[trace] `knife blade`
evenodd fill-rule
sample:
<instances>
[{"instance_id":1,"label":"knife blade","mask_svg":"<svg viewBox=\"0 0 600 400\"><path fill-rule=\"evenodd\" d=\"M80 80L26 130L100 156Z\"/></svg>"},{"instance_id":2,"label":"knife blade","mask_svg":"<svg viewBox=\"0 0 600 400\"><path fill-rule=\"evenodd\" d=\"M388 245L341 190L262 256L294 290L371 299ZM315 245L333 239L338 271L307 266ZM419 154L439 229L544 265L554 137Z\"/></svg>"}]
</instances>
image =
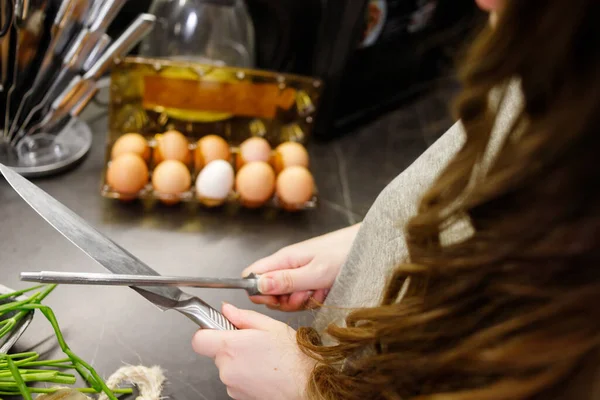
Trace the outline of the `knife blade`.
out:
<instances>
[{"instance_id":1,"label":"knife blade","mask_svg":"<svg viewBox=\"0 0 600 400\"><path fill-rule=\"evenodd\" d=\"M41 271L39 272L21 272L20 277L22 281L37 282L47 284L103 285L116 286L168 286L185 287L212 288L243 289L247 291L249 295L256 295L260 294L258 287L258 278L255 274L251 274L244 278L213 278L162 276L134 275L103 273L90 273L47 271Z\"/></svg>"},{"instance_id":2,"label":"knife blade","mask_svg":"<svg viewBox=\"0 0 600 400\"><path fill-rule=\"evenodd\" d=\"M119 274L126 274L160 276L157 272L136 257L90 225L78 215L28 180L4 165L0 163L0 170L7 181L20 196L43 218L60 233L82 251L95 261L111 272ZM138 288L132 285L131 288L155 305L162 309L173 309L185 315L202 328L208 329L231 330L238 329L220 313L202 300L175 287L150 287Z\"/></svg>"}]
</instances>

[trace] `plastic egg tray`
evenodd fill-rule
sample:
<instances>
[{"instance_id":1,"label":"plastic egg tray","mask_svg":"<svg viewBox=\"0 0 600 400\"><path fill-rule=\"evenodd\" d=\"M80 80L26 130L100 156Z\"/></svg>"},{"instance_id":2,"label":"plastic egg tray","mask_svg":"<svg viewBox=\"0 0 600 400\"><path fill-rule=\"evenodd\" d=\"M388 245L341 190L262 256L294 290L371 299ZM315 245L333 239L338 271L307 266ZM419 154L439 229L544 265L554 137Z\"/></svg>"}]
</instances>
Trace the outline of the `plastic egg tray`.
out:
<instances>
[{"instance_id":1,"label":"plastic egg tray","mask_svg":"<svg viewBox=\"0 0 600 400\"><path fill-rule=\"evenodd\" d=\"M305 145L310 136L319 107L323 81L313 77L281 73L273 71L201 64L195 62L137 57L129 57L116 61L111 73L108 132L101 193L105 197L125 200L132 195L123 196L106 183L106 175L113 144L125 133L138 133L147 139L151 152L148 164L150 176L149 183L133 197L140 199L203 203L196 197L195 182L200 170L193 164L188 165L192 181L191 189L170 198L158 193L152 186L152 172L156 166L154 161L158 135L169 130L179 131L187 138L189 151L195 153L197 141L206 135L219 135L230 145L231 155L230 163L237 175L236 157L239 152L239 146L244 140L255 136L262 137L270 143L272 149L284 142L292 141ZM304 204L294 206L300 210L316 208L318 195L315 187L313 198ZM244 206L240 197L233 189L224 204ZM275 195L261 207L285 208Z\"/></svg>"},{"instance_id":2,"label":"plastic egg tray","mask_svg":"<svg viewBox=\"0 0 600 400\"><path fill-rule=\"evenodd\" d=\"M133 194L126 194L120 193L110 186L106 180L106 175L107 169L110 163L110 155L115 141L109 144L106 151L107 156L106 167L103 172L101 193L104 197L128 201L136 199L164 201L175 203L184 202L196 202L201 206L207 208L213 208L213 206L208 205L198 199L195 188L195 182L198 175L203 167L195 165L194 156L197 146L197 138L188 138L188 149L193 157L190 157L192 161L187 165L192 179L191 187L187 191L174 195L163 194L156 191L152 185L152 172L158 164L155 161L155 153L157 145L157 138L160 133L152 136L144 135L148 143L150 150L150 156L147 164L149 172L149 179L144 188L137 193ZM274 192L271 198L261 205L261 207L284 208L290 211L298 211L316 208L318 196L316 186L312 198L312 199L303 204L285 207ZM245 207L234 187L228 196L221 205L237 205ZM228 161L231 165L237 175L236 158L239 153L239 146L230 145L231 157ZM274 160L275 150L272 149L271 160ZM272 162L270 162L272 168Z\"/></svg>"}]
</instances>

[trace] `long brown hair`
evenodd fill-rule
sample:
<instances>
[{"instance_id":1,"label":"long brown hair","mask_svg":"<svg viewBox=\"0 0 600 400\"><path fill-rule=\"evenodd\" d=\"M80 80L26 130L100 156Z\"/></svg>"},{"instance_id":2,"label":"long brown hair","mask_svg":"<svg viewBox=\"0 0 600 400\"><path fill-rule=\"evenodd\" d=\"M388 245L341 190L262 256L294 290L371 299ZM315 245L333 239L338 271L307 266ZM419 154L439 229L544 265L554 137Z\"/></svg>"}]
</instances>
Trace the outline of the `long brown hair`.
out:
<instances>
[{"instance_id":1,"label":"long brown hair","mask_svg":"<svg viewBox=\"0 0 600 400\"><path fill-rule=\"evenodd\" d=\"M486 28L471 47L461 70L463 89L455 106L466 132L466 142L422 199L417 213L405 227L411 261L396 267L378 307L353 310L346 319L346 326L329 325L326 333L336 341L335 346L322 346L320 334L306 327L297 332L301 348L318 361L306 390L310 399L340 400L397 399L407 400L600 399L600 374L600 114L600 2L596 0L507 0L493 29ZM524 103L489 167L482 167L498 111L490 99L497 90L501 95L512 81L518 84ZM462 241L445 246L440 238L444 232L466 218L474 232Z\"/></svg>"}]
</instances>

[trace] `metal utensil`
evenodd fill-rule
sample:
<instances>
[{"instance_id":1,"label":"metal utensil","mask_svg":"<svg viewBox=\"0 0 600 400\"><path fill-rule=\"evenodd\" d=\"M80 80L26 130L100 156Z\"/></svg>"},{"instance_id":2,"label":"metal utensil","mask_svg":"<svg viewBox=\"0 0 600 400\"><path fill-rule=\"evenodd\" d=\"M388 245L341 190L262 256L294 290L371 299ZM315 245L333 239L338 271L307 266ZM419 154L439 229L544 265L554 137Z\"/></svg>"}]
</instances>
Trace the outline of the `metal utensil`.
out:
<instances>
[{"instance_id":1,"label":"metal utensil","mask_svg":"<svg viewBox=\"0 0 600 400\"><path fill-rule=\"evenodd\" d=\"M71 129L78 121L78 117L85 108L89 102L95 95L98 89L96 80L82 79L78 76L72 81L73 85L66 89L64 93L60 95L53 104L51 110L40 123L39 126L43 126L45 132L41 135L47 140ZM26 138L34 139L41 136L30 133ZM32 131L36 129L37 125Z\"/></svg>"},{"instance_id":2,"label":"metal utensil","mask_svg":"<svg viewBox=\"0 0 600 400\"><path fill-rule=\"evenodd\" d=\"M244 278L211 278L189 277L157 276L128 275L122 274L98 273L58 272L52 271L42 271L40 272L22 272L20 275L21 280L25 281L52 284L100 285L119 286L164 286L185 287L208 288L235 289L245 289L251 296L260 294L258 287L258 278L254 273Z\"/></svg>"},{"instance_id":3,"label":"metal utensil","mask_svg":"<svg viewBox=\"0 0 600 400\"><path fill-rule=\"evenodd\" d=\"M40 42L45 31L44 26L45 12L49 4L47 0L22 0L15 3L15 10L14 25L16 32L16 41L14 59L14 68L12 76L12 83L7 95L5 115L5 136L9 130L9 125L13 111L13 103L16 95L17 87L21 88L26 82L27 75L38 51L40 50Z\"/></svg>"},{"instance_id":4,"label":"metal utensil","mask_svg":"<svg viewBox=\"0 0 600 400\"><path fill-rule=\"evenodd\" d=\"M9 135L10 141L15 144L18 140L17 135L17 129L24 129L29 125L34 117L40 113L47 116L52 101L56 99L68 86L74 77L76 77L81 70L84 63L92 52L97 43L94 41L94 37L88 29L82 29L65 56L59 72L48 89L44 91L42 99L30 110L22 124L15 120L12 125Z\"/></svg>"},{"instance_id":5,"label":"metal utensil","mask_svg":"<svg viewBox=\"0 0 600 400\"><path fill-rule=\"evenodd\" d=\"M150 14L140 14L129 26L108 48L97 60L93 66L83 75L83 80L97 80L107 71L115 58L121 57L127 53L136 46L139 42L153 27L157 17ZM39 105L34 108L21 127L21 131L12 137L11 143L16 143L25 135L31 135L44 126L43 120L30 128L27 128L33 117L32 112L37 112L42 109ZM57 98L58 100L64 95L65 91L71 90L72 86L72 81ZM45 119L51 118L47 115L55 111L52 109L45 113ZM78 77L71 75L75 80ZM81 105L83 107L88 104L86 103Z\"/></svg>"},{"instance_id":6,"label":"metal utensil","mask_svg":"<svg viewBox=\"0 0 600 400\"><path fill-rule=\"evenodd\" d=\"M138 16L128 27L108 48L100 57L94 65L84 74L84 79L92 78L93 79L99 79L108 69L114 60L123 56L133 49L141 40L145 36L151 31L156 21L156 17L152 14L144 13Z\"/></svg>"},{"instance_id":7,"label":"metal utensil","mask_svg":"<svg viewBox=\"0 0 600 400\"><path fill-rule=\"evenodd\" d=\"M7 34L0 39L0 49L1 63L2 63L0 71L0 88L3 93L8 91L7 83L8 85L8 80L10 57L10 52L11 30ZM6 18L3 15L2 18ZM1 21L4 22L4 19Z\"/></svg>"},{"instance_id":8,"label":"metal utensil","mask_svg":"<svg viewBox=\"0 0 600 400\"><path fill-rule=\"evenodd\" d=\"M105 1L101 0L90 0L90 5L87 16L86 16L84 24L84 27L88 27L92 24L90 23L95 20L99 10Z\"/></svg>"},{"instance_id":9,"label":"metal utensil","mask_svg":"<svg viewBox=\"0 0 600 400\"><path fill-rule=\"evenodd\" d=\"M90 15L93 19L86 21L88 25L88 29L93 32L105 32L109 26L123 7L128 0L104 0L99 7L95 13L95 15Z\"/></svg>"},{"instance_id":10,"label":"metal utensil","mask_svg":"<svg viewBox=\"0 0 600 400\"><path fill-rule=\"evenodd\" d=\"M87 71L95 64L111 43L112 39L109 35L105 33L101 36L96 45L88 57L85 61L83 65L83 71Z\"/></svg>"},{"instance_id":11,"label":"metal utensil","mask_svg":"<svg viewBox=\"0 0 600 400\"><path fill-rule=\"evenodd\" d=\"M52 65L60 56L66 48L78 24L86 13L89 5L88 0L63 0L57 13L50 31L50 41L43 58L33 83L22 98L10 128L9 137L19 124L22 111L28 109L29 103L31 98L36 92L43 91L53 74L53 70Z\"/></svg>"},{"instance_id":12,"label":"metal utensil","mask_svg":"<svg viewBox=\"0 0 600 400\"><path fill-rule=\"evenodd\" d=\"M14 5L12 0L3 0L1 2L3 8L0 13L0 58L1 62L0 71L0 92L4 92L8 77L8 71L9 57L8 53L10 41L10 27L11 29L14 13Z\"/></svg>"},{"instance_id":13,"label":"metal utensil","mask_svg":"<svg viewBox=\"0 0 600 400\"><path fill-rule=\"evenodd\" d=\"M89 27L82 29L64 58L59 74L49 89L45 91L42 100L30 110L24 122L20 124L19 118L15 118L9 133L11 143L15 144L24 135L16 135L15 131L18 127L23 130L29 125L34 117L39 114L47 115L49 111L49 103L58 96L78 73L91 67L93 62L98 60L110 41L110 37L106 36L105 31L125 4L126 0L113 0L101 2L96 10L89 10L89 0L74 0L78 1L85 1L85 9L79 6L76 19L71 13L66 16ZM43 126L43 119L34 127ZM93 20L86 20L93 16ZM123 35L127 34L127 30Z\"/></svg>"},{"instance_id":14,"label":"metal utensil","mask_svg":"<svg viewBox=\"0 0 600 400\"><path fill-rule=\"evenodd\" d=\"M7 93L9 89L9 78L11 58L10 56L13 31L12 27L14 14L14 6L12 0L0 0L0 2L5 8L1 10L0 15L1 30L0 43L0 111L6 108ZM4 136L6 135L5 128L7 124L5 122L6 112L0 112L0 135Z\"/></svg>"},{"instance_id":15,"label":"metal utensil","mask_svg":"<svg viewBox=\"0 0 600 400\"><path fill-rule=\"evenodd\" d=\"M72 109L73 110L78 106L77 116L80 111L81 104L84 99L90 100L97 90L95 81L91 80L83 80L80 76L76 76L67 88L55 99L50 108L49 112L45 113L43 118L37 125L42 126L50 133L54 125L63 118L69 116Z\"/></svg>"},{"instance_id":16,"label":"metal utensil","mask_svg":"<svg viewBox=\"0 0 600 400\"><path fill-rule=\"evenodd\" d=\"M150 275L159 276L159 274L126 250L99 232L72 211L32 183L4 165L0 163L0 171L18 194L42 217L59 232L94 260L111 272L119 274ZM162 310L173 309L186 316L202 328L208 329L231 330L237 329L223 315L203 301L196 297L186 293L175 287L130 287Z\"/></svg>"},{"instance_id":17,"label":"metal utensil","mask_svg":"<svg viewBox=\"0 0 600 400\"><path fill-rule=\"evenodd\" d=\"M65 88L69 83L81 70L85 62L95 48L100 37L95 35L87 29L82 29L75 40L72 46L66 54L61 70L57 77L53 81L53 83L47 91L44 100L46 101L55 99Z\"/></svg>"},{"instance_id":18,"label":"metal utensil","mask_svg":"<svg viewBox=\"0 0 600 400\"><path fill-rule=\"evenodd\" d=\"M55 136L70 128L80 114L97 92L97 84L95 80L89 79L82 79L81 76L76 76L70 84L52 104L50 109L39 123L30 130L28 136L32 138L34 132L44 126L45 137Z\"/></svg>"}]
</instances>

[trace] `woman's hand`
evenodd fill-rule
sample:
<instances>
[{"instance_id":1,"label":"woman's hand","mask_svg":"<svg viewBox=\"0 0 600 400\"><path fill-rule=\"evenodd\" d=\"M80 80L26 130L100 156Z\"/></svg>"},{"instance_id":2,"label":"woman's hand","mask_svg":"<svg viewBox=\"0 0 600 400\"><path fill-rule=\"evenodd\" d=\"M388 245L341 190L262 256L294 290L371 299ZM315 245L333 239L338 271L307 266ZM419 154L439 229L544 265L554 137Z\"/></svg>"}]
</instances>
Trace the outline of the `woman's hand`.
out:
<instances>
[{"instance_id":1,"label":"woman's hand","mask_svg":"<svg viewBox=\"0 0 600 400\"><path fill-rule=\"evenodd\" d=\"M194 335L192 343L194 349L197 353L214 359L221 381L226 385L228 395L235 400L299 400L303 399L308 377L314 365L313 361L300 350L297 344L294 330L285 324L254 311L242 310L225 303L222 308L223 314L240 330L234 331L200 330Z\"/></svg>"},{"instance_id":2,"label":"woman's hand","mask_svg":"<svg viewBox=\"0 0 600 400\"><path fill-rule=\"evenodd\" d=\"M249 298L255 303L268 305L267 307L284 311L295 311L313 307L324 301L338 274L342 265L346 259L360 225L360 223L352 226L304 241L284 248L273 254L254 263L243 271L242 277L252 273L261 275L259 282L259 290L263 295Z\"/></svg>"}]
</instances>

